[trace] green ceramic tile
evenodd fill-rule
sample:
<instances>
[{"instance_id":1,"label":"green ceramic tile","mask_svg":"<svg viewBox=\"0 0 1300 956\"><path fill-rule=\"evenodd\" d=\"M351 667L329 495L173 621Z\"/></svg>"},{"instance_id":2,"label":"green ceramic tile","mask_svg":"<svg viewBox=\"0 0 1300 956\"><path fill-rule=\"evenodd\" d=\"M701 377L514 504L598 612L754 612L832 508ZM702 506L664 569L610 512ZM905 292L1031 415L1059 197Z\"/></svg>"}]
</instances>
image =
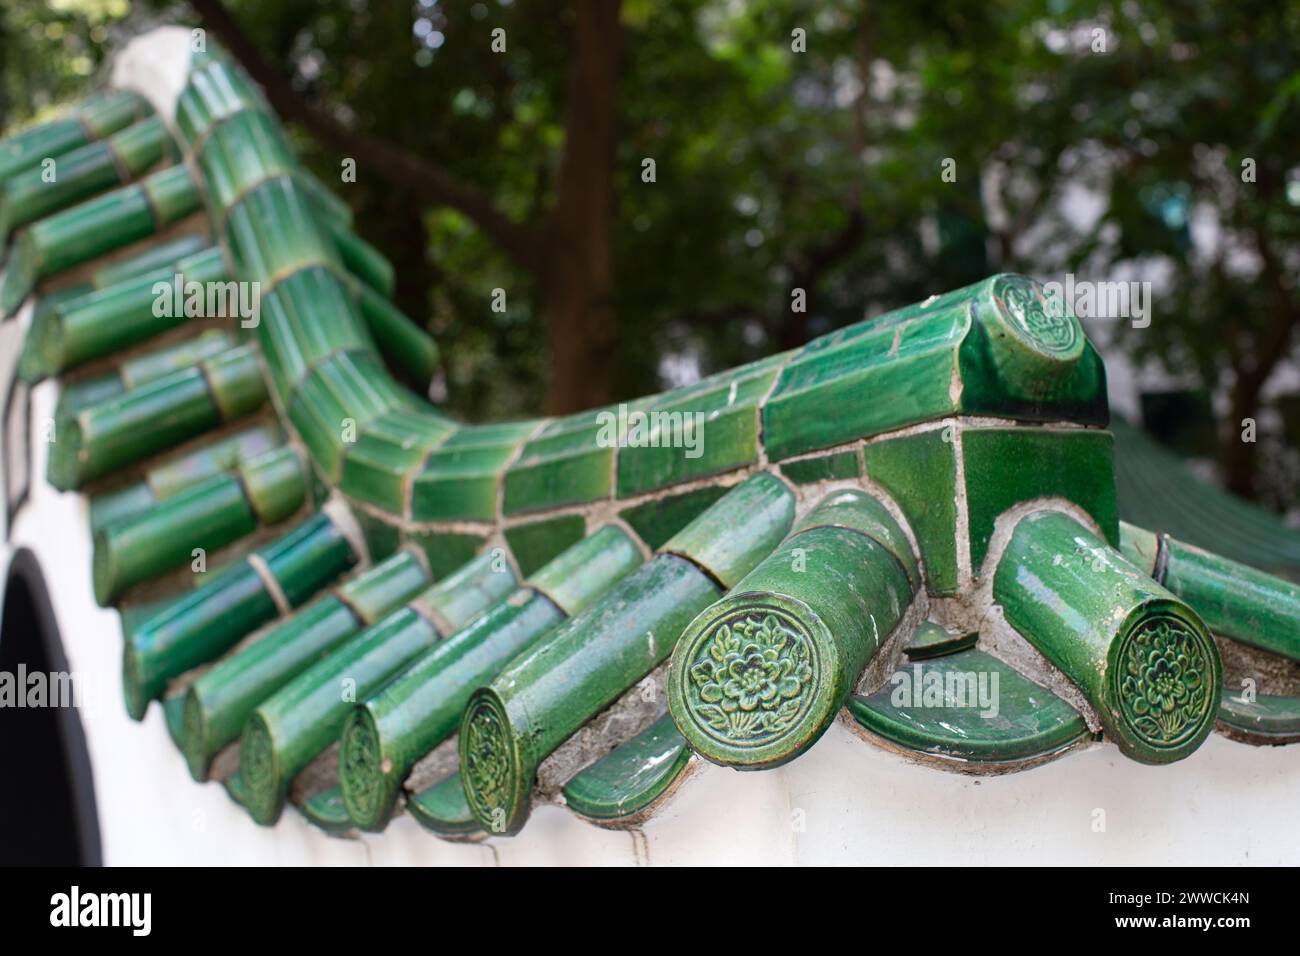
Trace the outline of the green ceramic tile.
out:
<instances>
[{"instance_id":1,"label":"green ceramic tile","mask_svg":"<svg viewBox=\"0 0 1300 956\"><path fill-rule=\"evenodd\" d=\"M856 477L860 474L861 466L859 453L854 449L816 457L786 462L780 466L782 474L791 481L797 484L808 484L822 481L847 479Z\"/></svg>"},{"instance_id":2,"label":"green ceramic tile","mask_svg":"<svg viewBox=\"0 0 1300 956\"><path fill-rule=\"evenodd\" d=\"M618 514L651 549L658 549L706 509L725 494L730 488L713 485L674 496L667 496L625 509Z\"/></svg>"},{"instance_id":3,"label":"green ceramic tile","mask_svg":"<svg viewBox=\"0 0 1300 956\"><path fill-rule=\"evenodd\" d=\"M321 266L300 271L262 293L260 314L261 342L279 394L284 398L291 395L311 367L328 355L338 350L362 352L373 349L373 344L348 300L346 292L334 276Z\"/></svg>"},{"instance_id":4,"label":"green ceramic tile","mask_svg":"<svg viewBox=\"0 0 1300 956\"><path fill-rule=\"evenodd\" d=\"M833 345L811 345L785 367L764 411L763 438L770 458L779 460L949 414L958 407L952 387L957 366L957 350L971 323L967 309L953 306L903 323L888 322Z\"/></svg>"},{"instance_id":5,"label":"green ceramic tile","mask_svg":"<svg viewBox=\"0 0 1300 956\"><path fill-rule=\"evenodd\" d=\"M955 448L949 439L956 436L956 429L937 428L933 430L865 444L864 451L868 479L877 483L890 494L903 512L917 538L926 573L928 591L934 594L953 594L958 590L956 478Z\"/></svg>"},{"instance_id":6,"label":"green ceramic tile","mask_svg":"<svg viewBox=\"0 0 1300 956\"><path fill-rule=\"evenodd\" d=\"M920 624L904 644L903 651L909 660L925 660L973 648L978 641L978 633L954 633L931 621L925 621Z\"/></svg>"},{"instance_id":7,"label":"green ceramic tile","mask_svg":"<svg viewBox=\"0 0 1300 956\"><path fill-rule=\"evenodd\" d=\"M1300 741L1300 697L1260 694L1252 701L1241 699L1240 688L1226 687L1222 695L1218 714L1219 720L1254 743L1291 743Z\"/></svg>"},{"instance_id":8,"label":"green ceramic tile","mask_svg":"<svg viewBox=\"0 0 1300 956\"><path fill-rule=\"evenodd\" d=\"M1100 356L1090 344L1086 344L1076 365L1060 380L1044 375L1026 375L1024 384L997 370L990 354L990 336L987 324L977 321L962 347L960 357L963 385L962 408L968 414L977 414L1044 422L1068 420L1082 424L1105 425L1109 418L1104 365Z\"/></svg>"},{"instance_id":9,"label":"green ceramic tile","mask_svg":"<svg viewBox=\"0 0 1300 956\"><path fill-rule=\"evenodd\" d=\"M482 833L465 796L459 773L455 773L439 783L417 794L408 795L407 806L413 817L422 827L440 836L463 839Z\"/></svg>"},{"instance_id":10,"label":"green ceramic tile","mask_svg":"<svg viewBox=\"0 0 1300 956\"><path fill-rule=\"evenodd\" d=\"M209 198L217 208L225 209L250 188L273 177L293 173L298 165L275 119L257 110L244 110L215 127L202 143L196 158L205 179Z\"/></svg>"},{"instance_id":11,"label":"green ceramic tile","mask_svg":"<svg viewBox=\"0 0 1300 956\"><path fill-rule=\"evenodd\" d=\"M476 535L439 532L408 531L406 535L406 540L418 547L427 557L433 578L437 580L447 576L473 558L486 539Z\"/></svg>"},{"instance_id":12,"label":"green ceramic tile","mask_svg":"<svg viewBox=\"0 0 1300 956\"><path fill-rule=\"evenodd\" d=\"M978 570L984 560L997 516L1020 501L1047 496L1062 497L1080 506L1097 521L1108 543L1118 545L1118 516L1114 483L1113 438L1108 432L1097 430L1030 428L966 428L960 430L969 507L972 568Z\"/></svg>"},{"instance_id":13,"label":"green ceramic tile","mask_svg":"<svg viewBox=\"0 0 1300 956\"><path fill-rule=\"evenodd\" d=\"M310 201L305 191L288 176L264 182L243 196L227 213L225 231L235 268L244 281L259 281L266 287L296 270L319 263L341 274L342 266L334 244L316 222Z\"/></svg>"},{"instance_id":14,"label":"green ceramic tile","mask_svg":"<svg viewBox=\"0 0 1300 956\"><path fill-rule=\"evenodd\" d=\"M401 442L394 442L367 429L358 436L356 441L344 448L340 488L347 494L397 515L403 514L406 506L406 480L409 473L416 468L428 453L426 448Z\"/></svg>"},{"instance_id":15,"label":"green ceramic tile","mask_svg":"<svg viewBox=\"0 0 1300 956\"><path fill-rule=\"evenodd\" d=\"M613 415L616 425L618 410L616 406L553 421L525 445L505 476L504 508L506 515L607 499L612 491L617 432L602 415ZM638 407L633 402L628 408Z\"/></svg>"},{"instance_id":16,"label":"green ceramic tile","mask_svg":"<svg viewBox=\"0 0 1300 956\"><path fill-rule=\"evenodd\" d=\"M448 442L430 453L421 469L412 480L411 519L418 521L476 520L486 522L495 520L497 513L498 490L505 467L516 451L512 444L489 446L453 446Z\"/></svg>"},{"instance_id":17,"label":"green ceramic tile","mask_svg":"<svg viewBox=\"0 0 1300 956\"><path fill-rule=\"evenodd\" d=\"M614 820L635 814L650 806L668 791L684 771L691 756L691 750L675 727L670 716L666 714L649 727L573 778L562 791L569 809L593 820Z\"/></svg>"},{"instance_id":18,"label":"green ceramic tile","mask_svg":"<svg viewBox=\"0 0 1300 956\"><path fill-rule=\"evenodd\" d=\"M288 409L288 416L317 464L331 480L337 481L341 470L342 454L345 446L346 424L350 414L319 380L309 376L300 386Z\"/></svg>"},{"instance_id":19,"label":"green ceramic tile","mask_svg":"<svg viewBox=\"0 0 1300 956\"><path fill-rule=\"evenodd\" d=\"M299 811L309 822L333 836L344 836L355 832L355 827L345 809L339 786L334 786L317 793L300 805Z\"/></svg>"},{"instance_id":20,"label":"green ceramic tile","mask_svg":"<svg viewBox=\"0 0 1300 956\"><path fill-rule=\"evenodd\" d=\"M395 383L387 373L377 355L361 352L337 352L316 365L308 377L317 380L328 388L356 425L358 432L377 417L395 409L416 407L415 398Z\"/></svg>"},{"instance_id":21,"label":"green ceramic tile","mask_svg":"<svg viewBox=\"0 0 1300 956\"><path fill-rule=\"evenodd\" d=\"M759 458L759 404L775 379L776 369L768 368L753 374L741 374L709 385L706 389L686 389L668 393L649 408L628 414L629 426L617 454L618 497L626 497L756 463Z\"/></svg>"},{"instance_id":22,"label":"green ceramic tile","mask_svg":"<svg viewBox=\"0 0 1300 956\"><path fill-rule=\"evenodd\" d=\"M955 760L988 763L1018 762L1051 755L1089 736L1083 718L1066 702L993 657L978 650L969 650L901 668L896 677L870 697L852 695L846 707L855 720L872 732L911 750ZM980 707L982 681L984 701L990 706Z\"/></svg>"},{"instance_id":23,"label":"green ceramic tile","mask_svg":"<svg viewBox=\"0 0 1300 956\"><path fill-rule=\"evenodd\" d=\"M516 525L505 530L505 536L522 574L527 577L584 537L586 522L582 515L566 515L552 519Z\"/></svg>"}]
</instances>

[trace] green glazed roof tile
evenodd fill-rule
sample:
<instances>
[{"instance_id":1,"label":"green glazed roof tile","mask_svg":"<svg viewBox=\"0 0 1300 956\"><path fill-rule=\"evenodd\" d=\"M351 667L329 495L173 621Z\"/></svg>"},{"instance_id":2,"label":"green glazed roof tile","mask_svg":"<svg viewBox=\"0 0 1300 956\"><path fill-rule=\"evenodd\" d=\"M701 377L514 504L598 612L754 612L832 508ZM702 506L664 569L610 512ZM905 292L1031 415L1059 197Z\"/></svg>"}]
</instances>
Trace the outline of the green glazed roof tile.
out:
<instances>
[{"instance_id":1,"label":"green glazed roof tile","mask_svg":"<svg viewBox=\"0 0 1300 956\"><path fill-rule=\"evenodd\" d=\"M666 714L645 730L572 779L563 789L564 798L572 810L593 820L613 821L637 815L664 796L683 773L691 756L691 750Z\"/></svg>"},{"instance_id":2,"label":"green glazed roof tile","mask_svg":"<svg viewBox=\"0 0 1300 956\"><path fill-rule=\"evenodd\" d=\"M1033 683L997 659L979 650L967 650L901 669L899 673L908 680L889 683L869 697L853 695L846 706L858 724L894 743L924 755L983 764L1023 762L1053 755L1089 737L1086 724L1073 708L1049 691ZM979 698L966 695L963 688L972 687L978 696L982 679L987 705L981 709ZM962 696L949 693L949 688L958 686L954 679L961 680Z\"/></svg>"}]
</instances>

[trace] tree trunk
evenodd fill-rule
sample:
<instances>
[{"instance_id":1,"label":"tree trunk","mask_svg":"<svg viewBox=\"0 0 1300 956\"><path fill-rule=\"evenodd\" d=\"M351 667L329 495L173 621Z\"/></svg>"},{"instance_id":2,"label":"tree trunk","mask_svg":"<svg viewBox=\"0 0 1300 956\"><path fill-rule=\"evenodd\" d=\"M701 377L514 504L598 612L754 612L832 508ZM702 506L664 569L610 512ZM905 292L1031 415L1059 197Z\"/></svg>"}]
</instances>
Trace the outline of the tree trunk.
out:
<instances>
[{"instance_id":1,"label":"tree trunk","mask_svg":"<svg viewBox=\"0 0 1300 956\"><path fill-rule=\"evenodd\" d=\"M1257 443L1243 440L1243 419L1256 417L1259 400L1259 393L1262 382L1257 383L1254 375L1238 370L1236 382L1230 391L1229 406L1229 417L1222 437L1221 452L1221 463L1224 483L1228 490L1243 498L1253 499L1256 493L1255 480L1257 469Z\"/></svg>"},{"instance_id":2,"label":"tree trunk","mask_svg":"<svg viewBox=\"0 0 1300 956\"><path fill-rule=\"evenodd\" d=\"M1235 378L1230 394L1229 418L1221 447L1221 464L1225 486L1235 494L1247 498L1255 497L1258 462L1257 442L1242 441L1243 419L1257 417L1262 391L1281 359L1288 354L1290 340L1300 324L1300 309L1296 303L1294 281L1274 247L1271 235L1262 227L1254 231L1254 241L1263 263L1262 278L1271 291L1275 307L1270 317L1270 323L1248 348L1242 348L1229 332L1229 346Z\"/></svg>"},{"instance_id":3,"label":"tree trunk","mask_svg":"<svg viewBox=\"0 0 1300 956\"><path fill-rule=\"evenodd\" d=\"M565 414L609 402L615 394L614 370L615 328L613 246L616 97L620 47L619 0L589 0L578 4L573 66L569 78L566 107L566 143L559 176L556 204L547 223L546 265L542 274L543 311L552 357L552 377L546 403L548 414Z\"/></svg>"}]
</instances>

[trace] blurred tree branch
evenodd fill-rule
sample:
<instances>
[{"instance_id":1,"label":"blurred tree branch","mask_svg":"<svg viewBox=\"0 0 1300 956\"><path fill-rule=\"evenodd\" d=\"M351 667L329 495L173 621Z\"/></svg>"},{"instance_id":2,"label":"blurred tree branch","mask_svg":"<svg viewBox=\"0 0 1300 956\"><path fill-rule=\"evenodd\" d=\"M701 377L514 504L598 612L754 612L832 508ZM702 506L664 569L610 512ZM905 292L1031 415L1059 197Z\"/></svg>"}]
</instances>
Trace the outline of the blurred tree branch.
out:
<instances>
[{"instance_id":1,"label":"blurred tree branch","mask_svg":"<svg viewBox=\"0 0 1300 956\"><path fill-rule=\"evenodd\" d=\"M531 271L540 270L542 243L536 230L506 217L485 193L457 178L441 166L384 139L349 127L328 111L300 96L281 72L272 66L220 0L189 0L206 27L212 30L264 91L273 108L286 120L296 121L323 142L345 154L357 158L361 164L398 187L429 202L453 208L469 218L518 263Z\"/></svg>"}]
</instances>

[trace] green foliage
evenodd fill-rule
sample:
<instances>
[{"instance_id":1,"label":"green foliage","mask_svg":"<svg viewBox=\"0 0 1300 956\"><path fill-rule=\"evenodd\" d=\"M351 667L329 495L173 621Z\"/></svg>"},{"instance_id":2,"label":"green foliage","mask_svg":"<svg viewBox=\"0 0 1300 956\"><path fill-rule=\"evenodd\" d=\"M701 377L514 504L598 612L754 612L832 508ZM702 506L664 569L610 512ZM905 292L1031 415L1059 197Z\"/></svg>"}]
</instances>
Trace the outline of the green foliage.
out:
<instances>
[{"instance_id":1,"label":"green foliage","mask_svg":"<svg viewBox=\"0 0 1300 956\"><path fill-rule=\"evenodd\" d=\"M999 3L814 0L623 0L621 45L614 243L618 385L628 397L769 353L841 325L1002 270L1106 280L1122 269L1157 282L1149 328L1113 323L1092 330L1164 369L1188 388L1215 391L1224 418L1226 385L1300 349L1300 331L1278 332L1296 317L1300 243L1300 2L1249 0L1213 5L1187 0L1005 0ZM574 5L560 0L276 0L227 3L248 34L304 95L484 191L515 221L541 223L554 202L573 58ZM415 205L364 165L348 194L362 229L397 265L399 305L429 322L444 350L449 406L470 418L508 416L538 409L548 379L539 282L460 214ZM94 71L125 12L126 0L58 0L4 11L2 45L9 122L74 93ZM1243 406L1260 419L1261 494L1276 505L1296 505L1294 398L1260 390ZM303 155L327 181L337 181L341 157L302 136ZM808 313L790 311L795 286L806 287ZM505 28L509 51L492 52L491 30ZM641 180L645 158L656 160L656 182ZM491 309L497 288L506 290L506 310ZM946 159L955 162L955 183L940 176ZM1254 160L1255 182L1242 181L1246 159ZM142 14L161 16L168 7L147 2ZM805 52L791 49L796 30L804 31Z\"/></svg>"}]
</instances>

